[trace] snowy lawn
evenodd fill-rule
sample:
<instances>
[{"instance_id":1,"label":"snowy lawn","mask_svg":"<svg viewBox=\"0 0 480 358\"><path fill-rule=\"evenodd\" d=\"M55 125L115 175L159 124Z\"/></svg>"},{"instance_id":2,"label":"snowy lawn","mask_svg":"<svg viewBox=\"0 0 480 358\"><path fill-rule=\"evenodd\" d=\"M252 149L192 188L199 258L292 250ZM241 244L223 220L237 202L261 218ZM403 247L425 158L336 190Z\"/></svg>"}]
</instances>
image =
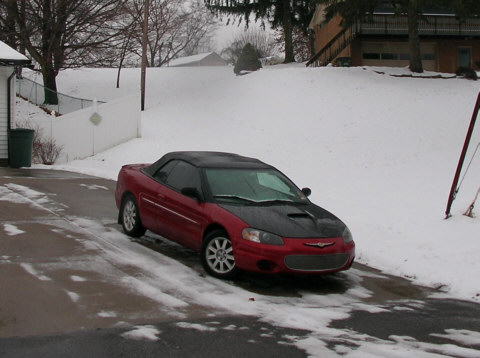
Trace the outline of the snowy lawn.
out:
<instances>
[{"instance_id":1,"label":"snowy lawn","mask_svg":"<svg viewBox=\"0 0 480 358\"><path fill-rule=\"evenodd\" d=\"M154 161L167 152L177 150L206 150L227 151L258 158L279 168L301 187L309 186L312 190L311 200L335 213L350 227L357 245L357 260L387 272L410 278L417 283L439 288L443 291L461 298L480 301L480 287L476 278L480 272L480 219L463 216L480 185L480 152L473 160L452 208L453 218L443 220L447 198L480 86L480 82L457 79L391 77L389 73L399 74L408 73L406 69L364 68L307 68L299 64L269 67L245 76L236 77L231 67L199 68L156 68L147 70L147 108L142 117L143 136L93 157L53 167L115 179L122 164ZM59 91L76 96L109 100L139 90L140 70L127 68L121 72L121 89L115 89L116 69L83 69L62 72L58 79ZM21 118L45 115L22 103L16 107ZM465 168L480 140L480 127L474 133Z\"/></svg>"}]
</instances>

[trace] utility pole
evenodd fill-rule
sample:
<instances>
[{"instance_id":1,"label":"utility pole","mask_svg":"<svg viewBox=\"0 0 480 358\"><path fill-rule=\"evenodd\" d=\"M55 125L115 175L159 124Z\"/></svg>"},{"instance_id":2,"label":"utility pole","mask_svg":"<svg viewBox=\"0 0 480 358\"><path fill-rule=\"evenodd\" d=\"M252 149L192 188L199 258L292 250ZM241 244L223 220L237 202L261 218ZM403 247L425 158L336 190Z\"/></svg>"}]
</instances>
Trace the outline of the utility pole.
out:
<instances>
[{"instance_id":1,"label":"utility pole","mask_svg":"<svg viewBox=\"0 0 480 358\"><path fill-rule=\"evenodd\" d=\"M450 210L459 188L457 187L460 176L465 158L470 142L471 138L475 125L476 120L480 109L480 94L479 92L477 99L469 126L464 144L457 167L457 168L451 188L449 196L445 213L446 215L445 219L448 219L451 215Z\"/></svg>"},{"instance_id":2,"label":"utility pole","mask_svg":"<svg viewBox=\"0 0 480 358\"><path fill-rule=\"evenodd\" d=\"M148 29L149 5L149 0L145 0L144 5L144 19L143 24L142 47L142 52L141 75L141 110L144 111L145 107L145 94L146 78L147 56Z\"/></svg>"}]
</instances>

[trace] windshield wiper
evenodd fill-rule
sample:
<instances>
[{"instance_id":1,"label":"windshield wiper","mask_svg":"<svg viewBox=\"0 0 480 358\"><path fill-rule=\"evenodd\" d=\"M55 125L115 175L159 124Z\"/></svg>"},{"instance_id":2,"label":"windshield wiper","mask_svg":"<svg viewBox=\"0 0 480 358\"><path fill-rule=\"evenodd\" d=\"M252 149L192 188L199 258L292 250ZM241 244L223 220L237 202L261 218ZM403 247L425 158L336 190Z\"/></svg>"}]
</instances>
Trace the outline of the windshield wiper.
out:
<instances>
[{"instance_id":1,"label":"windshield wiper","mask_svg":"<svg viewBox=\"0 0 480 358\"><path fill-rule=\"evenodd\" d=\"M243 201L249 203L257 203L256 201L246 198L235 195L220 194L218 195L214 195L214 198L227 199L231 199Z\"/></svg>"}]
</instances>

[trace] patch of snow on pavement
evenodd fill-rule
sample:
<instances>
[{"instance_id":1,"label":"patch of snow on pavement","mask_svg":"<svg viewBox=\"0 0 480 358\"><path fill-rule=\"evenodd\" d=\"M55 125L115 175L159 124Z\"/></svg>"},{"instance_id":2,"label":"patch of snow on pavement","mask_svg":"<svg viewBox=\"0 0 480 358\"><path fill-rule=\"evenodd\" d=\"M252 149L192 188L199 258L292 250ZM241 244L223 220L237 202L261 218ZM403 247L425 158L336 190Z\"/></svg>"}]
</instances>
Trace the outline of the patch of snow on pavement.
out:
<instances>
[{"instance_id":1,"label":"patch of snow on pavement","mask_svg":"<svg viewBox=\"0 0 480 358\"><path fill-rule=\"evenodd\" d=\"M14 236L19 235L25 233L25 231L18 229L18 227L12 224L4 224L3 227L8 236Z\"/></svg>"},{"instance_id":2,"label":"patch of snow on pavement","mask_svg":"<svg viewBox=\"0 0 480 358\"><path fill-rule=\"evenodd\" d=\"M475 332L467 330L447 329L445 334L430 334L433 336L448 339L452 341L467 345L480 345L480 332Z\"/></svg>"},{"instance_id":3,"label":"patch of snow on pavement","mask_svg":"<svg viewBox=\"0 0 480 358\"><path fill-rule=\"evenodd\" d=\"M77 282L83 282L87 281L86 279L80 276L75 275L71 275L70 278L72 281Z\"/></svg>"},{"instance_id":4,"label":"patch of snow on pavement","mask_svg":"<svg viewBox=\"0 0 480 358\"><path fill-rule=\"evenodd\" d=\"M6 201L21 204L28 203L31 202L24 197L7 188L7 187L3 185L1 186L0 187L0 201Z\"/></svg>"},{"instance_id":5,"label":"patch of snow on pavement","mask_svg":"<svg viewBox=\"0 0 480 358\"><path fill-rule=\"evenodd\" d=\"M136 326L133 330L126 332L121 335L123 338L137 340L141 340L156 341L160 338L158 337L161 333L158 329L153 326L149 325L145 325L147 326Z\"/></svg>"},{"instance_id":6,"label":"patch of snow on pavement","mask_svg":"<svg viewBox=\"0 0 480 358\"><path fill-rule=\"evenodd\" d=\"M199 331L216 331L219 329L217 328L208 326L196 323L181 322L177 322L176 325L177 326L181 328L188 329L193 329Z\"/></svg>"},{"instance_id":7,"label":"patch of snow on pavement","mask_svg":"<svg viewBox=\"0 0 480 358\"><path fill-rule=\"evenodd\" d=\"M90 190L96 190L100 189L109 191L108 190L108 188L104 186L98 185L94 185L80 184L80 186L85 187Z\"/></svg>"},{"instance_id":8,"label":"patch of snow on pavement","mask_svg":"<svg viewBox=\"0 0 480 358\"><path fill-rule=\"evenodd\" d=\"M69 296L72 301L72 302L76 303L80 300L80 296L76 293L71 291L66 291L67 295Z\"/></svg>"},{"instance_id":9,"label":"patch of snow on pavement","mask_svg":"<svg viewBox=\"0 0 480 358\"><path fill-rule=\"evenodd\" d=\"M31 264L27 263L21 263L20 266L26 271L30 274L42 281L51 281L51 278L48 277L36 271Z\"/></svg>"},{"instance_id":10,"label":"patch of snow on pavement","mask_svg":"<svg viewBox=\"0 0 480 358\"><path fill-rule=\"evenodd\" d=\"M110 318L117 317L117 313L113 311L102 311L98 313L97 316L104 318Z\"/></svg>"}]
</instances>

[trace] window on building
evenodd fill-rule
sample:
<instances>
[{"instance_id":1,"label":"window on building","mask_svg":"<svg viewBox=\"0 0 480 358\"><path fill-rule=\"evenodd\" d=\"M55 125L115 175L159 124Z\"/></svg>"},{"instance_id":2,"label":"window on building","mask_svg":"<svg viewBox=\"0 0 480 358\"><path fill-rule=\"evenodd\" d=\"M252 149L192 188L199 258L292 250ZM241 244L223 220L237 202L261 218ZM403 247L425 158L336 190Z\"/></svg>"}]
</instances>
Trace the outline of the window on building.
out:
<instances>
[{"instance_id":1,"label":"window on building","mask_svg":"<svg viewBox=\"0 0 480 358\"><path fill-rule=\"evenodd\" d=\"M363 59L372 60L379 60L380 58L380 53L363 53Z\"/></svg>"},{"instance_id":2,"label":"window on building","mask_svg":"<svg viewBox=\"0 0 480 358\"><path fill-rule=\"evenodd\" d=\"M399 56L399 54L395 53L382 53L381 56L382 60L398 60Z\"/></svg>"}]
</instances>

